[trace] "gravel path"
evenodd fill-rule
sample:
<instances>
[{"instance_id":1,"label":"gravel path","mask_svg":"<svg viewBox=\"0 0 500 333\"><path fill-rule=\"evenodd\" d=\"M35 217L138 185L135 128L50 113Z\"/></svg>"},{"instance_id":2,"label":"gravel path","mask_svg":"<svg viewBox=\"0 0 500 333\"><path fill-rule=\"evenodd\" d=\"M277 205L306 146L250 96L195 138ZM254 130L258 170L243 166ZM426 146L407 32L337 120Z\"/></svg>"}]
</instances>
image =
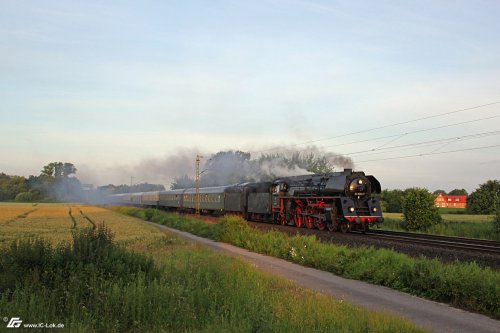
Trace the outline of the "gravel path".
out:
<instances>
[{"instance_id":1,"label":"gravel path","mask_svg":"<svg viewBox=\"0 0 500 333\"><path fill-rule=\"evenodd\" d=\"M211 248L240 258L253 264L257 269L274 274L293 281L304 287L329 295L372 310L385 311L390 312L408 319L417 325L435 332L500 332L500 322L482 315L471 313L451 307L447 305L423 299L384 287L373 285L360 281L345 279L330 273L302 266L283 260L251 252L228 244L216 242L174 229L152 223L146 222L160 229L174 233L183 237L206 245Z\"/></svg>"}]
</instances>

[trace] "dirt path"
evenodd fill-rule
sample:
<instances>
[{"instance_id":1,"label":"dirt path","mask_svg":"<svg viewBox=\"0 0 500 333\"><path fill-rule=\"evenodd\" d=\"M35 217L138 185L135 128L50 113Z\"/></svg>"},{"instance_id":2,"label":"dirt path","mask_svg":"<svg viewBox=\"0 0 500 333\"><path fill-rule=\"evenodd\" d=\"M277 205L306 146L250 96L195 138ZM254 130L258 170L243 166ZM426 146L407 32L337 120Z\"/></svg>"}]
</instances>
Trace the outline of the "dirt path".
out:
<instances>
[{"instance_id":1,"label":"dirt path","mask_svg":"<svg viewBox=\"0 0 500 333\"><path fill-rule=\"evenodd\" d=\"M436 332L496 332L500 332L500 322L480 314L471 313L439 303L420 298L384 287L369 284L364 282L342 278L330 273L298 265L284 260L255 253L224 243L216 242L174 229L152 223L148 223L162 230L166 230L193 241L201 243L213 249L241 258L254 265L257 269L274 274L293 281L304 287L344 300L371 310L385 311L390 312L408 319L417 325Z\"/></svg>"}]
</instances>

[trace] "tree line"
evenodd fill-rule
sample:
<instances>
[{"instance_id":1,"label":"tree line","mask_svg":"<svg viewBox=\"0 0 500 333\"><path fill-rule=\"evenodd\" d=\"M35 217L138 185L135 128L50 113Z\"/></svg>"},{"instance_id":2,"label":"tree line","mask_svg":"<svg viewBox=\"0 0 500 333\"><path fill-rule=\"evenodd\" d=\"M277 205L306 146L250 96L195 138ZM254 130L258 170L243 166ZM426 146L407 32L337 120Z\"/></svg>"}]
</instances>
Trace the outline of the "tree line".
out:
<instances>
[{"instance_id":1,"label":"tree line","mask_svg":"<svg viewBox=\"0 0 500 333\"><path fill-rule=\"evenodd\" d=\"M500 180L489 180L482 184L469 195L465 189L455 189L447 193L446 191L441 190L437 190L432 193L426 190L430 197L435 198L438 194L447 195L463 195L467 196L467 203L465 212L469 214L495 214L497 210L496 206L497 206L500 199ZM412 189L401 190L397 189L390 190L385 188L380 195L381 199L382 208L384 212L397 213L402 213L405 204L405 200Z\"/></svg>"},{"instance_id":2,"label":"tree line","mask_svg":"<svg viewBox=\"0 0 500 333\"><path fill-rule=\"evenodd\" d=\"M4 173L0 173L0 201L37 202L103 202L105 196L112 194L137 192L160 191L165 190L164 185L151 184L145 183L141 184L127 185L112 185L100 186L94 191L85 191L81 183L76 176L77 170L73 163L63 162L54 162L44 165L38 176L31 175L27 178L15 175L8 175Z\"/></svg>"},{"instance_id":3,"label":"tree line","mask_svg":"<svg viewBox=\"0 0 500 333\"><path fill-rule=\"evenodd\" d=\"M12 176L4 173L0 173L0 201L17 201L24 202L47 201L81 201L84 197L82 187L80 182L76 177L76 168L72 163L64 162L53 162L44 166L37 177L32 175L27 178L20 176Z\"/></svg>"}]
</instances>

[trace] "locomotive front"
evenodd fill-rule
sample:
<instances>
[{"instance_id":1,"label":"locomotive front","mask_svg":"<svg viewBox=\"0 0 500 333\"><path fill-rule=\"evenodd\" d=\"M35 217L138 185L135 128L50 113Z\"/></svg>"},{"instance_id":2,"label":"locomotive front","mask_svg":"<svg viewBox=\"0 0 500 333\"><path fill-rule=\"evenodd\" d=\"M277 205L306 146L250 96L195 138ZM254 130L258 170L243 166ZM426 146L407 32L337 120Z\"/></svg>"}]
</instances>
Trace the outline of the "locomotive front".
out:
<instances>
[{"instance_id":1,"label":"locomotive front","mask_svg":"<svg viewBox=\"0 0 500 333\"><path fill-rule=\"evenodd\" d=\"M341 211L339 225L340 229L344 231L349 230L357 230L366 231L372 223L383 223L383 218L380 203L380 198L375 194L380 194L381 190L380 184L376 178L372 176L367 176L362 172L354 172L345 169L340 178L345 178L343 193L339 202Z\"/></svg>"}]
</instances>

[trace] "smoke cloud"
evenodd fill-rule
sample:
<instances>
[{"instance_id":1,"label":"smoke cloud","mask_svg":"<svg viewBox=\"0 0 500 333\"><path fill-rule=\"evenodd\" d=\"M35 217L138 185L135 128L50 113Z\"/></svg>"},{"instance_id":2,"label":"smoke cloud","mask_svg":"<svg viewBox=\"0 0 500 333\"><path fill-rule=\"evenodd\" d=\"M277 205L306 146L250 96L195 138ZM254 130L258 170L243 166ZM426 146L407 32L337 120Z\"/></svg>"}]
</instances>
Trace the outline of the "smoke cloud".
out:
<instances>
[{"instance_id":1,"label":"smoke cloud","mask_svg":"<svg viewBox=\"0 0 500 333\"><path fill-rule=\"evenodd\" d=\"M91 183L95 185L148 183L153 184L162 184L167 188L173 186L177 188L190 187L194 184L196 155L203 155L200 166L202 186L212 186L225 185L251 181L264 181L283 176L291 176L315 173L322 173L341 170L345 168L355 168L352 160L348 157L324 151L314 146L298 149L291 149L283 147L275 148L271 151L264 148L257 152L248 153L239 151L228 151L215 153L201 152L196 148L180 150L173 154L160 158L146 158L130 166L120 165L102 168L97 172L86 165L79 166L78 178L84 183Z\"/></svg>"}]
</instances>

